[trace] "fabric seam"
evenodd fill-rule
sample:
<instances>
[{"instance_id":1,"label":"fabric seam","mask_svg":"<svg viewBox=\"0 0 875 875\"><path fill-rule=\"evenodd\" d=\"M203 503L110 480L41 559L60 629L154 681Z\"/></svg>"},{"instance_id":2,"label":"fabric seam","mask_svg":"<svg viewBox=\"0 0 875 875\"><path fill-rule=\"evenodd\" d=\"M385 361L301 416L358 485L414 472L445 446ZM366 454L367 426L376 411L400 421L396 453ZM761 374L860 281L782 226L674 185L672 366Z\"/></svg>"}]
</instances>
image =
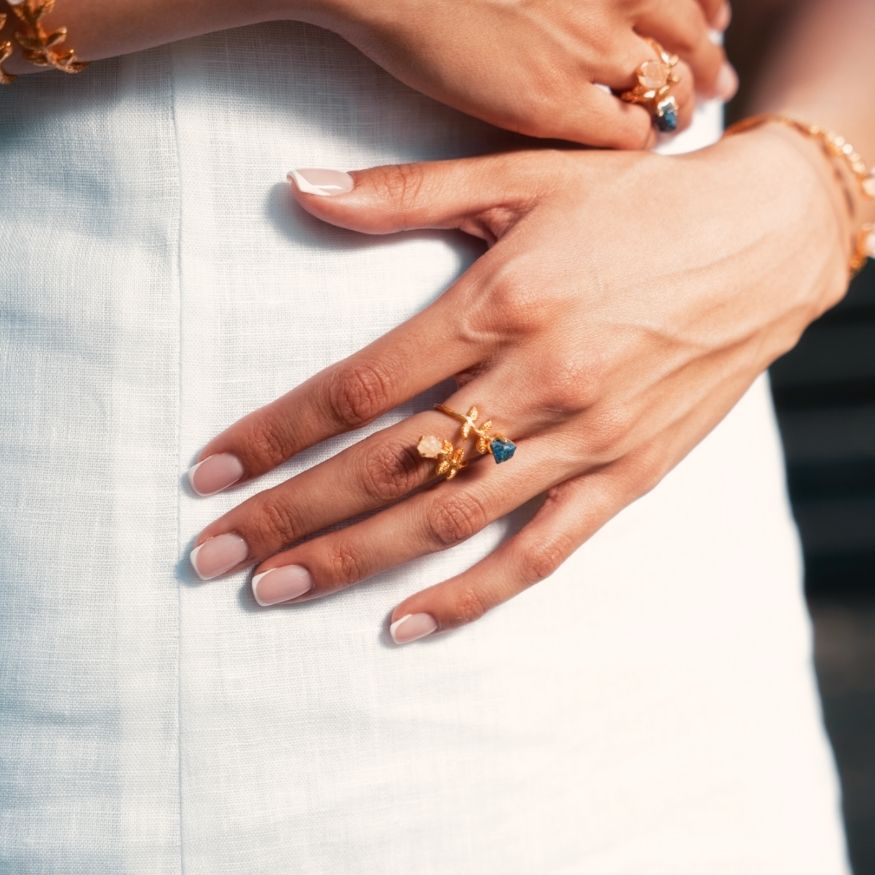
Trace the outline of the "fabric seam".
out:
<instances>
[{"instance_id":1,"label":"fabric seam","mask_svg":"<svg viewBox=\"0 0 875 875\"><path fill-rule=\"evenodd\" d=\"M168 46L171 111L174 133L174 147L176 163L177 202L176 209L176 243L175 266L177 313L177 389L175 419L176 435L176 457L177 463L181 456L182 343L182 215L183 209L182 194L181 154L177 108L176 79L176 61L174 46ZM178 577L176 581L177 589L177 724L178 818L179 874L185 874L183 835L183 819L182 812L183 796L182 779L183 771L181 741L181 688L182 580ZM181 512L181 490L177 482L176 524L177 528L177 558L182 554Z\"/></svg>"}]
</instances>

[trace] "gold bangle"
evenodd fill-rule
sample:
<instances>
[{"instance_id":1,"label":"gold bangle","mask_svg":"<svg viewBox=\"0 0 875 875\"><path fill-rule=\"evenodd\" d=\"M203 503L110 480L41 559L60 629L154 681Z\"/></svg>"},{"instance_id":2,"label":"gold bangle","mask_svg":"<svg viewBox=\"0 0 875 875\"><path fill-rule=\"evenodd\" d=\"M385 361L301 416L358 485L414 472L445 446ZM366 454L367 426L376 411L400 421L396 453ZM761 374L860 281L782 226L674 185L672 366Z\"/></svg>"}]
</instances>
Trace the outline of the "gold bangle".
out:
<instances>
[{"instance_id":1,"label":"gold bangle","mask_svg":"<svg viewBox=\"0 0 875 875\"><path fill-rule=\"evenodd\" d=\"M55 0L8 0L10 8L23 26L12 35L22 48L24 57L37 66L49 66L67 73L79 73L87 66L89 62L77 60L74 49L61 50L59 46L67 38L67 27L60 27L50 31L45 30L42 19L54 9ZM12 43L5 43L0 46L0 63L8 58L12 51ZM0 84L10 84L17 77L4 71L0 71Z\"/></svg>"},{"instance_id":2,"label":"gold bangle","mask_svg":"<svg viewBox=\"0 0 875 875\"><path fill-rule=\"evenodd\" d=\"M743 119L729 126L724 132L724 136L740 133L770 122L780 123L816 140L829 158L839 160L857 181L864 199L875 200L875 169L869 169L856 149L844 137L818 125L811 125L778 113L763 113ZM875 223L866 223L855 235L849 266L852 277L860 270L869 258L875 258Z\"/></svg>"}]
</instances>

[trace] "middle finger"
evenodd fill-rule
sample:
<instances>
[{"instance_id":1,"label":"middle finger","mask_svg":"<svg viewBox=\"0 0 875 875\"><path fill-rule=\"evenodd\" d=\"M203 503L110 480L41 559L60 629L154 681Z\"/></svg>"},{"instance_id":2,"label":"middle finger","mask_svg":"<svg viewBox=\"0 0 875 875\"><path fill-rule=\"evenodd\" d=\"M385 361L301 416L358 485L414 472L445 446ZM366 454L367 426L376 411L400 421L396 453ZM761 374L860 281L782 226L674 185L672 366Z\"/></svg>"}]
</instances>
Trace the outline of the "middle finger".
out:
<instances>
[{"instance_id":1,"label":"middle finger","mask_svg":"<svg viewBox=\"0 0 875 875\"><path fill-rule=\"evenodd\" d=\"M468 460L477 456L471 438L460 439L460 423L438 411L426 411L380 431L285 482L254 495L206 527L198 536L189 558L200 579L211 579L263 560L282 549L326 527L390 504L418 489L434 477L435 462L421 458L416 448L421 436L430 434L449 439L456 446L465 448ZM483 409L478 426L491 417L495 433L507 433L514 441L530 434L544 424L544 413L535 413L532 406L515 399L514 406L531 412L510 414L498 404ZM479 400L501 397L499 377L482 374L457 391L446 402L450 408L464 413Z\"/></svg>"}]
</instances>

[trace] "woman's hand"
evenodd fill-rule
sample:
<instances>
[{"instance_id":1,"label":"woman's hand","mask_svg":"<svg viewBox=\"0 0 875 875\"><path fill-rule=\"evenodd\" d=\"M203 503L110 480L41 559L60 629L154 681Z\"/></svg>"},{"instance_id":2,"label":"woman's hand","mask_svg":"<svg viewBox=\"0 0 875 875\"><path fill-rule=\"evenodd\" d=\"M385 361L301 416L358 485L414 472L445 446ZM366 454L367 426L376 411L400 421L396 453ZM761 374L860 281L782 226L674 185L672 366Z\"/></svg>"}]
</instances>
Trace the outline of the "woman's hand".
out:
<instances>
[{"instance_id":1,"label":"woman's hand","mask_svg":"<svg viewBox=\"0 0 875 875\"><path fill-rule=\"evenodd\" d=\"M679 127L687 126L692 115L694 84L703 96L731 97L738 83L721 47L710 40L709 27L725 27L730 17L726 0L504 0L327 0L322 9L322 23L341 34L399 80L442 102L498 126L534 137L566 139L595 146L636 149L652 145L656 138L647 109L622 102L617 95L635 84L635 70L641 62L656 55L642 37L651 36L680 57L680 83L673 88L679 104ZM609 86L616 94L608 93L594 83Z\"/></svg>"},{"instance_id":2,"label":"woman's hand","mask_svg":"<svg viewBox=\"0 0 875 875\"><path fill-rule=\"evenodd\" d=\"M519 446L513 459L500 465L483 455L451 481L434 480L434 464L417 456L419 437L432 434L456 440L459 423L432 409L384 429L284 483L256 494L208 526L199 536L191 559L204 579L257 563L253 586L260 604L320 598L422 554L451 547L539 494L546 501L527 525L469 571L410 596L393 610L393 634L398 642L465 624L549 574L615 513L646 492L716 425L769 363L794 345L806 325L845 294L849 230L831 166L815 144L786 129L769 126L688 155L672 158L649 153L529 151L455 161L383 167L352 173L303 171L296 176L311 193L295 189L298 202L311 213L335 225L380 234L415 228L460 228L487 241L491 247L442 298L377 341L228 427L202 450L191 480L197 491L207 495L242 477L254 479L310 445L358 427L453 375L460 385L446 403L461 412L475 405ZM364 520L304 541L326 527L384 507Z\"/></svg>"},{"instance_id":3,"label":"woman's hand","mask_svg":"<svg viewBox=\"0 0 875 875\"><path fill-rule=\"evenodd\" d=\"M442 102L504 128L537 137L566 139L595 146L637 148L652 145L655 135L648 109L624 102L593 83L608 86L618 93L635 85L635 70L641 62L656 55L643 36L653 37L682 59L675 71L682 77L672 90L679 104L679 128L688 125L692 113L694 84L703 95L727 98L735 91L736 78L721 49L710 40L708 26L722 30L729 22L728 0L410 0L258 0L246 4L235 0L164 0L67 0L59 11L49 9L43 22L49 30L69 26L69 42L84 62L127 53L205 33L264 21L293 20L308 22L339 33L402 82ZM18 75L40 71L15 51L4 69ZM0 20L0 43L11 39L21 23L11 14L4 28Z\"/></svg>"}]
</instances>

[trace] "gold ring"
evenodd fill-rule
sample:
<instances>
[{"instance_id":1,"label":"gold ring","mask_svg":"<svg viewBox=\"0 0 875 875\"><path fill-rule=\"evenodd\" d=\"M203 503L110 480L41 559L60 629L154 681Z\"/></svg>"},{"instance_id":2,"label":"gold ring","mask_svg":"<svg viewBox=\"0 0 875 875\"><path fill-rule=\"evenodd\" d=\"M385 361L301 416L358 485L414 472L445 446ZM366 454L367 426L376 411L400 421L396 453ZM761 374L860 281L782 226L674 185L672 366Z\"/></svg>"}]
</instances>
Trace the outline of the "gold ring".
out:
<instances>
[{"instance_id":1,"label":"gold ring","mask_svg":"<svg viewBox=\"0 0 875 875\"><path fill-rule=\"evenodd\" d=\"M517 445L506 436L492 430L493 423L490 419L478 426L479 411L476 406L472 406L465 415L442 404L437 404L434 408L460 423L460 434L462 439L476 438L475 446L478 453L492 455L496 463L507 461L513 456ZM417 451L421 457L435 460L435 475L451 479L467 465L464 447L456 447L452 441L433 435L423 435L417 445Z\"/></svg>"},{"instance_id":2,"label":"gold ring","mask_svg":"<svg viewBox=\"0 0 875 875\"><path fill-rule=\"evenodd\" d=\"M648 109L657 128L664 133L676 130L678 123L678 106L676 98L671 93L672 86L680 81L673 69L678 62L678 56L666 52L658 42L651 38L645 38L657 54L657 58L645 60L636 69L637 84L631 89L621 93L620 97L624 101L641 105Z\"/></svg>"}]
</instances>

